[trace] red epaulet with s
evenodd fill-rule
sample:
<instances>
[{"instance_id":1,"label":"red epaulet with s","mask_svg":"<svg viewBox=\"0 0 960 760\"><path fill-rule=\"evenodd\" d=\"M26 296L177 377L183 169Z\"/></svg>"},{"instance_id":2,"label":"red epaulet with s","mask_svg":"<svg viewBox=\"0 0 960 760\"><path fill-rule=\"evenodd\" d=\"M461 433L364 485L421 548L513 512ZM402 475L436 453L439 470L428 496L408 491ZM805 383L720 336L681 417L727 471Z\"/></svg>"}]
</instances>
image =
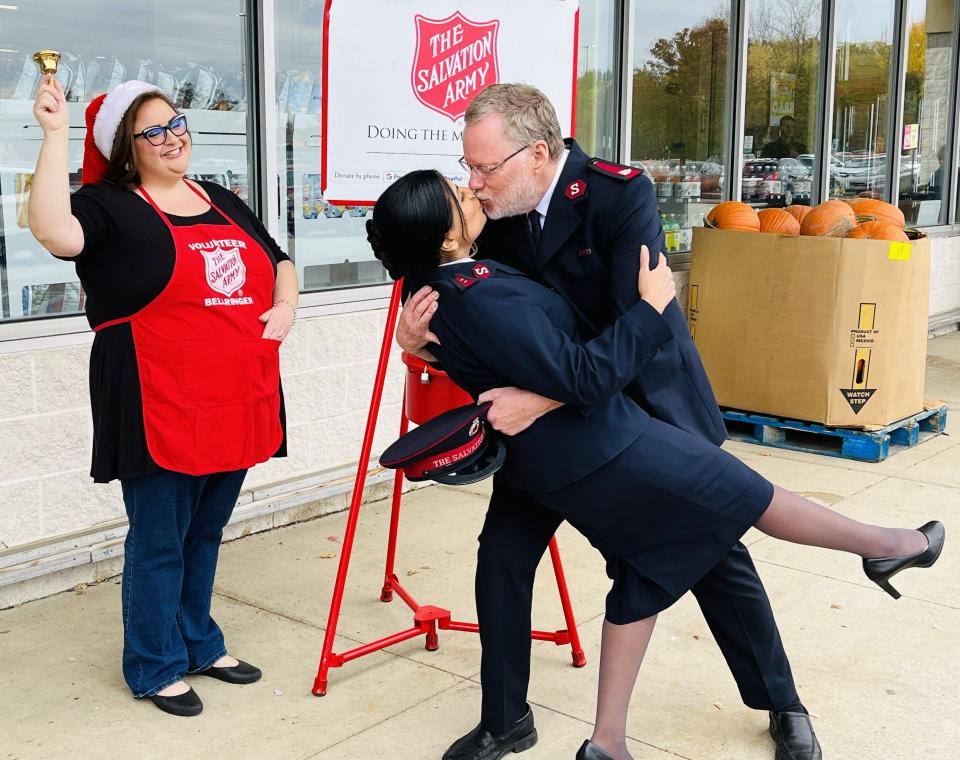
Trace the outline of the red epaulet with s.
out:
<instances>
[{"instance_id":1,"label":"red epaulet with s","mask_svg":"<svg viewBox=\"0 0 960 760\"><path fill-rule=\"evenodd\" d=\"M643 169L624 165L607 161L597 158L592 158L588 164L591 169L606 176L625 182L629 181L643 174Z\"/></svg>"},{"instance_id":2,"label":"red epaulet with s","mask_svg":"<svg viewBox=\"0 0 960 760\"><path fill-rule=\"evenodd\" d=\"M481 280L492 277L493 273L489 267L483 263L477 263L472 270L473 277L469 277L461 274L454 275L451 279L454 285L462 292L467 290Z\"/></svg>"}]
</instances>

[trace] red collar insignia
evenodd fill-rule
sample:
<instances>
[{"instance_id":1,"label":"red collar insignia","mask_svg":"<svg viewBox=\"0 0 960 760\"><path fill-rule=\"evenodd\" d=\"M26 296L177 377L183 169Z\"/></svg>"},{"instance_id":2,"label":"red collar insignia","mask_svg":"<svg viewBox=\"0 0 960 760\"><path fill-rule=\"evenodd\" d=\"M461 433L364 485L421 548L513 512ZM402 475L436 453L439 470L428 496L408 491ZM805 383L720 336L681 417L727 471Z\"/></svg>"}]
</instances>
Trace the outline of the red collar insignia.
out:
<instances>
[{"instance_id":1,"label":"red collar insignia","mask_svg":"<svg viewBox=\"0 0 960 760\"><path fill-rule=\"evenodd\" d=\"M472 286L476 284L478 280L469 278L462 275L456 275L452 278L454 283L461 291L465 291Z\"/></svg>"},{"instance_id":2,"label":"red collar insignia","mask_svg":"<svg viewBox=\"0 0 960 760\"><path fill-rule=\"evenodd\" d=\"M587 186L585 181L581 179L577 179L568 184L563 194L569 199L574 200L580 198L585 194Z\"/></svg>"}]
</instances>

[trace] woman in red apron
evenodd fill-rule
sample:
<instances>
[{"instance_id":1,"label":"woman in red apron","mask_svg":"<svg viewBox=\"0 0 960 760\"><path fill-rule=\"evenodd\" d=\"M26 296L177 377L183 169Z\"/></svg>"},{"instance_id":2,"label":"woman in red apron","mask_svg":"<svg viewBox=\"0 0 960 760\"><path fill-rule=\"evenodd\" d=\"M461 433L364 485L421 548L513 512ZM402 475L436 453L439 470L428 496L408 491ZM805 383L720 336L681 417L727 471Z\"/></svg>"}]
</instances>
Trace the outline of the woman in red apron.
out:
<instances>
[{"instance_id":1,"label":"woman in red apron","mask_svg":"<svg viewBox=\"0 0 960 760\"><path fill-rule=\"evenodd\" d=\"M128 521L122 589L124 636L123 675L136 698L149 697L161 710L178 715L199 715L203 702L182 678L191 672L233 683L251 683L262 676L258 668L228 655L222 632L209 613L221 535L236 502L248 467L285 453L285 430L278 351L294 320L298 291L294 266L239 197L216 184L186 180L191 144L186 118L158 88L146 82L124 82L88 106L82 189L70 197L68 179L68 113L61 85L50 76L39 87L34 111L44 135L29 206L32 233L56 257L73 260L87 296L87 319L96 334L91 352L90 383L94 430L91 476L99 483L120 479Z\"/></svg>"}]
</instances>

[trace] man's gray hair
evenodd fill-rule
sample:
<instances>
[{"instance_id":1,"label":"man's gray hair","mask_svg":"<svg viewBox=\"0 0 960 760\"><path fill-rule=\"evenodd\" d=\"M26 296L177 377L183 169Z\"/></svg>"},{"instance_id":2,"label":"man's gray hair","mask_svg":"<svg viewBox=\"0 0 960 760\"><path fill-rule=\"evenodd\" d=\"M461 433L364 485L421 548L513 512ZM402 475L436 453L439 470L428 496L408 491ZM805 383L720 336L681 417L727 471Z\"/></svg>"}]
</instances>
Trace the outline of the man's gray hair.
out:
<instances>
[{"instance_id":1,"label":"man's gray hair","mask_svg":"<svg viewBox=\"0 0 960 760\"><path fill-rule=\"evenodd\" d=\"M492 84L480 92L469 105L465 114L465 124L469 126L492 114L502 115L505 137L518 147L531 145L538 140L544 140L547 144L551 159L556 160L560 158L565 148L559 122L554 107L544 93L534 86L511 83Z\"/></svg>"}]
</instances>

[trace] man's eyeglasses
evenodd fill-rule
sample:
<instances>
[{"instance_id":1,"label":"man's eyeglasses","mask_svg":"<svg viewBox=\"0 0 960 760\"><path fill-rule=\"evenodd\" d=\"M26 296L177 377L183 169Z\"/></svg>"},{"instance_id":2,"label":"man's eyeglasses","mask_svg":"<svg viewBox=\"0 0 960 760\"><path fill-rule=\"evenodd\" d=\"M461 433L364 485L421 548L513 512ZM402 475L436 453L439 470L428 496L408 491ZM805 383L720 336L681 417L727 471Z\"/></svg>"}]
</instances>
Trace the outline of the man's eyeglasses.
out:
<instances>
[{"instance_id":1,"label":"man's eyeglasses","mask_svg":"<svg viewBox=\"0 0 960 760\"><path fill-rule=\"evenodd\" d=\"M460 158L458 162L465 171L475 173L479 176L485 178L493 174L499 169L508 161L529 147L529 145L520 148L495 165L472 165L466 162L465 158Z\"/></svg>"},{"instance_id":2,"label":"man's eyeglasses","mask_svg":"<svg viewBox=\"0 0 960 760\"><path fill-rule=\"evenodd\" d=\"M133 136L136 138L144 138L151 144L155 146L162 146L166 141L168 129L174 136L183 136L187 131L187 119L185 115L181 114L176 116L169 121L167 125L157 125L148 127Z\"/></svg>"}]
</instances>

